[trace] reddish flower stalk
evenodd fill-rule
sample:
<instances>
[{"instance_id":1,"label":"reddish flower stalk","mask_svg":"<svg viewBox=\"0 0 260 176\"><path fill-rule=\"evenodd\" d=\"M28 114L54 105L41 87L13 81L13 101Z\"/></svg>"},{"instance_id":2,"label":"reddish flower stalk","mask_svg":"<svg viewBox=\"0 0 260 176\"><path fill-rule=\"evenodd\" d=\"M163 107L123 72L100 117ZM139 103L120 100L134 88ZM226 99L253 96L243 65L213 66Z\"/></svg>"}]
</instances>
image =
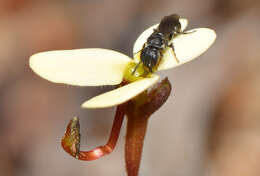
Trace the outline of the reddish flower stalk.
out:
<instances>
[{"instance_id":1,"label":"reddish flower stalk","mask_svg":"<svg viewBox=\"0 0 260 176\"><path fill-rule=\"evenodd\" d=\"M152 90L148 92L144 92L133 100L128 103L127 110L127 115L128 119L127 126L127 131L125 149L125 155L126 167L128 176L138 176L138 172L139 170L142 152L143 144L146 132L149 116L161 107L166 101L170 94L171 90L171 84L166 77L163 81L154 86Z\"/></svg>"},{"instance_id":2,"label":"reddish flower stalk","mask_svg":"<svg viewBox=\"0 0 260 176\"><path fill-rule=\"evenodd\" d=\"M148 122L148 118L145 118L137 116L132 114L131 116L128 116L127 129L126 139L125 148L125 159L128 176L137 176L139 170L142 152L144 139L146 132Z\"/></svg>"},{"instance_id":3,"label":"reddish flower stalk","mask_svg":"<svg viewBox=\"0 0 260 176\"><path fill-rule=\"evenodd\" d=\"M98 147L92 150L88 151L80 151L80 132L79 119L76 117L70 120L70 122L67 127L67 129L62 139L61 144L64 150L72 156L80 160L88 161L95 160L104 156L112 152L116 145L119 135L123 120L125 113L126 104L122 104L117 107L116 113L111 132L110 137L107 143L107 144Z\"/></svg>"},{"instance_id":4,"label":"reddish flower stalk","mask_svg":"<svg viewBox=\"0 0 260 176\"><path fill-rule=\"evenodd\" d=\"M166 77L162 82L156 84L150 91L146 91L142 93L133 99L123 104L118 106L115 117L109 140L106 145L98 147L92 150L88 151L80 151L80 134L79 119L76 117L73 118L68 125L65 133L61 142L63 149L72 156L80 160L88 161L95 160L104 156L112 152L117 142L122 124L125 113L128 118L127 125L127 129L125 149L125 155L126 167L128 176L138 176L144 140L146 132L149 117L163 105L166 101L170 94L171 90L171 84Z\"/></svg>"}]
</instances>

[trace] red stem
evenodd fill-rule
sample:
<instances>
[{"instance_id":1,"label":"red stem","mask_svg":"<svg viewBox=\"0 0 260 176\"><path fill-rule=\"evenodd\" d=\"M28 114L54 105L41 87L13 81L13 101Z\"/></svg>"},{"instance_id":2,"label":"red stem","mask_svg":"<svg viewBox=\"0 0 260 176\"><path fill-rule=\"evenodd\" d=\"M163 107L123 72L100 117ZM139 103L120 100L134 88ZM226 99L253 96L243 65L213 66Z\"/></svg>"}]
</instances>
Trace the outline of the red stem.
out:
<instances>
[{"instance_id":1,"label":"red stem","mask_svg":"<svg viewBox=\"0 0 260 176\"><path fill-rule=\"evenodd\" d=\"M128 175L129 176L138 176L138 172L139 170L142 153L144 139L146 132L148 122L148 118L137 116L132 114L127 116L128 117L127 128L126 140L125 149L125 155L126 167Z\"/></svg>"},{"instance_id":2,"label":"red stem","mask_svg":"<svg viewBox=\"0 0 260 176\"><path fill-rule=\"evenodd\" d=\"M92 150L88 151L79 151L79 145L80 141L74 139L78 137L72 136L75 134L75 130L73 133L73 130L71 126L72 123L70 122L67 128L67 130L62 140L62 146L64 150L74 157L80 160L89 161L98 159L112 152L116 145L120 132L125 113L125 109L126 105L124 104L118 106L116 112L109 140L108 140L107 144L98 147ZM70 141L72 137L73 141L74 142L69 143L68 141ZM78 132L79 130L79 126L77 130Z\"/></svg>"},{"instance_id":3,"label":"red stem","mask_svg":"<svg viewBox=\"0 0 260 176\"><path fill-rule=\"evenodd\" d=\"M104 146L100 146L90 151L80 151L79 154L78 159L81 160L88 161L95 160L99 158L112 152L115 147L116 146L123 120L125 113L125 106L123 105L121 105L117 107L116 113L113 124L112 128L108 142Z\"/></svg>"},{"instance_id":4,"label":"red stem","mask_svg":"<svg viewBox=\"0 0 260 176\"><path fill-rule=\"evenodd\" d=\"M167 78L165 79L155 85L150 91L146 91L139 95L134 99L128 102L126 113L128 118L127 129L126 141L125 148L125 155L126 167L128 176L138 176L139 169L142 155L142 150L145 136L149 117L156 111L165 103L171 92L171 85Z\"/></svg>"}]
</instances>

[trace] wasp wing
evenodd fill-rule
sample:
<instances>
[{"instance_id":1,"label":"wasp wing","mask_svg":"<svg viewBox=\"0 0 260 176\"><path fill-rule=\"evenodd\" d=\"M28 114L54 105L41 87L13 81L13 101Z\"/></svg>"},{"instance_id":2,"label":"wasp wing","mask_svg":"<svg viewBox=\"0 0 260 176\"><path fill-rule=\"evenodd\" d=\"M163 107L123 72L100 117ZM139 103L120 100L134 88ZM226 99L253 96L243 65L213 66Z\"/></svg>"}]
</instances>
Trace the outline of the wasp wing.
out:
<instances>
[{"instance_id":1,"label":"wasp wing","mask_svg":"<svg viewBox=\"0 0 260 176\"><path fill-rule=\"evenodd\" d=\"M110 85L114 85L118 84L122 81L123 77L124 68L132 59L125 55L121 53L112 50L95 48L90 48L88 49L63 50L38 53L30 57L30 61L29 64L33 71L43 78L56 83L61 83L78 86L91 86Z\"/></svg>"}]
</instances>

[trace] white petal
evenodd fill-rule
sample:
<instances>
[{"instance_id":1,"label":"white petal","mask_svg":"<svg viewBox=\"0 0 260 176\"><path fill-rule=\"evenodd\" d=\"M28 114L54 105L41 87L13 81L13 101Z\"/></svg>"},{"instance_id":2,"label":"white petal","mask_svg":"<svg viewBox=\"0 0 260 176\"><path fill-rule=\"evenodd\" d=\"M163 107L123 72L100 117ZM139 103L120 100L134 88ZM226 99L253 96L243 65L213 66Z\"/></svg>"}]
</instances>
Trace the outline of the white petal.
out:
<instances>
[{"instance_id":1,"label":"white petal","mask_svg":"<svg viewBox=\"0 0 260 176\"><path fill-rule=\"evenodd\" d=\"M171 48L167 48L167 49L163 56L159 66L158 65L158 70L163 70L175 67L183 64L194 59L203 53L212 45L216 38L216 34L215 31L207 28L199 28L191 30L186 32L196 31L189 34L180 35L174 39L172 40L175 49L175 53L179 62L180 63L177 62L173 52Z\"/></svg>"},{"instance_id":2,"label":"white petal","mask_svg":"<svg viewBox=\"0 0 260 176\"><path fill-rule=\"evenodd\" d=\"M152 26L145 30L137 39L134 45L133 49L133 53L135 53L139 52L142 48L144 43L146 42L148 37L153 33L154 29L156 29L157 28L159 24L156 24ZM179 20L181 24L182 32L186 28L188 24L188 20L183 18L179 18L181 19ZM135 61L138 62L139 58L135 57Z\"/></svg>"},{"instance_id":3,"label":"white petal","mask_svg":"<svg viewBox=\"0 0 260 176\"><path fill-rule=\"evenodd\" d=\"M121 53L114 51L105 49L93 48L88 49L66 50L44 52L33 55L30 59L30 66L35 73L48 80L52 82L59 83L63 83L72 85L83 86L115 85L120 83L123 78L123 72L125 67L132 59Z\"/></svg>"},{"instance_id":4,"label":"white petal","mask_svg":"<svg viewBox=\"0 0 260 176\"><path fill-rule=\"evenodd\" d=\"M110 107L121 104L131 99L150 87L151 86L157 82L160 76L154 75L150 78L145 78L138 81L133 82L124 86L97 96L85 102L81 105L84 108L101 108Z\"/></svg>"}]
</instances>

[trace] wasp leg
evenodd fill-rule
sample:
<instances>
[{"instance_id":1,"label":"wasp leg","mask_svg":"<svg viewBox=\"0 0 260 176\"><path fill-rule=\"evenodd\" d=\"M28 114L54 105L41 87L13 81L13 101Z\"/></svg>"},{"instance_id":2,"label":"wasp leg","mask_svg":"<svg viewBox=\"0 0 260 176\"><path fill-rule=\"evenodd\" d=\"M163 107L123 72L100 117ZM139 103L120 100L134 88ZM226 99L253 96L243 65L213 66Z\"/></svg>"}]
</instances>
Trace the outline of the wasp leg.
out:
<instances>
[{"instance_id":1,"label":"wasp leg","mask_svg":"<svg viewBox=\"0 0 260 176\"><path fill-rule=\"evenodd\" d=\"M190 34L196 32L196 30L192 30L194 31L184 32L180 32L177 34L184 34L182 35Z\"/></svg>"},{"instance_id":2,"label":"wasp leg","mask_svg":"<svg viewBox=\"0 0 260 176\"><path fill-rule=\"evenodd\" d=\"M154 73L152 72L154 71L149 69L149 72L146 68L145 71L145 72L141 75L145 77L146 76L150 73Z\"/></svg>"},{"instance_id":3,"label":"wasp leg","mask_svg":"<svg viewBox=\"0 0 260 176\"><path fill-rule=\"evenodd\" d=\"M143 48L138 51L139 52L134 53L134 55L137 54L142 51L145 46L146 43L144 43L142 47Z\"/></svg>"},{"instance_id":4,"label":"wasp leg","mask_svg":"<svg viewBox=\"0 0 260 176\"><path fill-rule=\"evenodd\" d=\"M149 68L149 72L152 73L153 73L153 70L150 66Z\"/></svg>"},{"instance_id":5,"label":"wasp leg","mask_svg":"<svg viewBox=\"0 0 260 176\"><path fill-rule=\"evenodd\" d=\"M135 67L132 73L130 74L133 75L134 75L135 72L141 63L143 61L139 61L137 65Z\"/></svg>"},{"instance_id":6,"label":"wasp leg","mask_svg":"<svg viewBox=\"0 0 260 176\"><path fill-rule=\"evenodd\" d=\"M143 48L142 49L135 53L134 54L134 55L137 54L141 52Z\"/></svg>"},{"instance_id":7,"label":"wasp leg","mask_svg":"<svg viewBox=\"0 0 260 176\"><path fill-rule=\"evenodd\" d=\"M158 28L156 28L152 30L155 32L159 32Z\"/></svg>"},{"instance_id":8,"label":"wasp leg","mask_svg":"<svg viewBox=\"0 0 260 176\"><path fill-rule=\"evenodd\" d=\"M172 50L174 55L177 62L177 63L181 63L180 62L177 57L175 51L175 49L173 43L169 44L171 45L168 45L169 48L170 46Z\"/></svg>"}]
</instances>

